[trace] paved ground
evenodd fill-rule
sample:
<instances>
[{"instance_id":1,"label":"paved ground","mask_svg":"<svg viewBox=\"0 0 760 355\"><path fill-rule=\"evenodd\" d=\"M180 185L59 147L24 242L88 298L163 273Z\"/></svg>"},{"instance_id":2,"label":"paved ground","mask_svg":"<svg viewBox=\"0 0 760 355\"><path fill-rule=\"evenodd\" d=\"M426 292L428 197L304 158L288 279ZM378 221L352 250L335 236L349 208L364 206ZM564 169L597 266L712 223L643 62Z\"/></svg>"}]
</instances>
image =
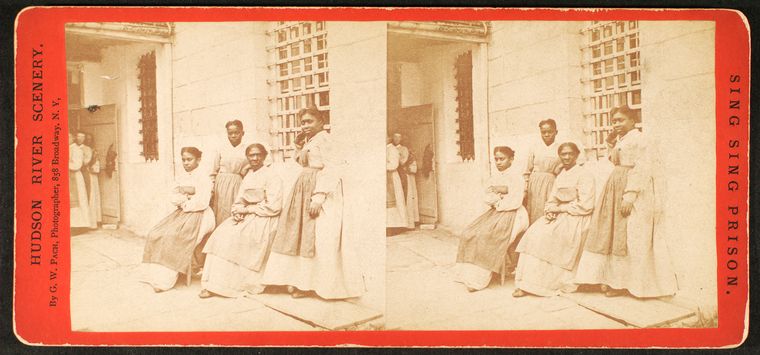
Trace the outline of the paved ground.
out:
<instances>
[{"instance_id":1,"label":"paved ground","mask_svg":"<svg viewBox=\"0 0 760 355\"><path fill-rule=\"evenodd\" d=\"M305 308L312 315L323 318L329 324L336 324L346 318L350 319L357 306L344 302L321 302L307 298L295 300L287 296L274 294L258 296L254 299L245 297L233 299L215 297L201 300L197 295L200 291L200 281L196 278L189 287L180 282L173 290L155 294L150 286L138 281L138 269L142 255L145 240L125 230L98 230L72 237L71 312L72 329L76 331L252 331L279 330L304 331L325 329L308 321L274 310L294 308L297 313ZM382 320L374 319L372 324L366 323L365 328L377 327ZM329 316L340 313L341 319ZM305 304L309 307L300 307Z\"/></svg>"},{"instance_id":2,"label":"paved ground","mask_svg":"<svg viewBox=\"0 0 760 355\"><path fill-rule=\"evenodd\" d=\"M455 261L458 240L442 230L411 231L387 239L386 313L382 318L347 302L329 302L293 300L285 295L263 295L250 298L227 299L223 298L199 299L200 281L196 278L190 286L180 284L170 291L155 294L149 285L138 282L138 267L141 261L144 240L125 230L99 230L72 237L71 312L72 329L76 331L243 331L288 330L298 331L323 330L334 325L346 324L348 329L458 330L535 329L612 329L629 327L623 323L579 305L566 297L533 297L513 298L514 283L510 280L503 285L494 284L482 291L469 293L462 284L454 282L450 271ZM637 304L629 308L642 310L651 305ZM374 318L357 325L351 322L369 317Z\"/></svg>"},{"instance_id":3,"label":"paved ground","mask_svg":"<svg viewBox=\"0 0 760 355\"><path fill-rule=\"evenodd\" d=\"M468 292L463 284L452 281L451 268L455 263L458 240L447 233L439 230L419 230L388 237L386 329L416 330L428 329L432 330L451 329L471 330L480 329L488 330L507 329L609 329L626 328L624 324L583 307L564 297L554 297L546 298L529 296L514 299L511 295L515 288L512 279L503 284L494 283L487 289L472 293Z\"/></svg>"}]
</instances>

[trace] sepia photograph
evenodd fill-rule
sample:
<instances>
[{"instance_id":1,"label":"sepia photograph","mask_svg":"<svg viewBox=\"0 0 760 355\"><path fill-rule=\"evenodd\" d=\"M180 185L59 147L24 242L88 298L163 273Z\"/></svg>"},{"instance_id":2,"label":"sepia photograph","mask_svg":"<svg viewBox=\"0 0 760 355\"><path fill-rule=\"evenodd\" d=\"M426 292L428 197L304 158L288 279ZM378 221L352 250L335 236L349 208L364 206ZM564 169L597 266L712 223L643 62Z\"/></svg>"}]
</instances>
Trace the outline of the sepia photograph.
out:
<instances>
[{"instance_id":1,"label":"sepia photograph","mask_svg":"<svg viewBox=\"0 0 760 355\"><path fill-rule=\"evenodd\" d=\"M387 150L386 155L387 329L410 330L599 329L670 327L717 327L717 311L715 223L715 23L707 21L487 21L391 22L388 26Z\"/></svg>"},{"instance_id":2,"label":"sepia photograph","mask_svg":"<svg viewBox=\"0 0 760 355\"><path fill-rule=\"evenodd\" d=\"M70 213L72 238L71 326L74 331L446 330L688 328L717 326L715 215L715 23L707 21L364 21L68 23L66 28L69 128Z\"/></svg>"},{"instance_id":3,"label":"sepia photograph","mask_svg":"<svg viewBox=\"0 0 760 355\"><path fill-rule=\"evenodd\" d=\"M382 328L385 303L385 247L382 205L371 202L383 199L382 167L385 107L372 107L372 92L385 92L385 63L361 69L358 55L375 57L366 46L381 42L379 26L350 23L327 24L323 21L286 22L150 23L70 23L66 25L66 54L70 140L69 158L72 247L71 296L71 326L73 331L253 331L368 330ZM365 40L355 43L357 33Z\"/></svg>"},{"instance_id":4,"label":"sepia photograph","mask_svg":"<svg viewBox=\"0 0 760 355\"><path fill-rule=\"evenodd\" d=\"M26 346L100 346L720 348L741 347L749 333L749 152L750 32L745 14L733 9L221 7L58 7L20 9L15 28L15 167L12 314L15 337Z\"/></svg>"}]
</instances>

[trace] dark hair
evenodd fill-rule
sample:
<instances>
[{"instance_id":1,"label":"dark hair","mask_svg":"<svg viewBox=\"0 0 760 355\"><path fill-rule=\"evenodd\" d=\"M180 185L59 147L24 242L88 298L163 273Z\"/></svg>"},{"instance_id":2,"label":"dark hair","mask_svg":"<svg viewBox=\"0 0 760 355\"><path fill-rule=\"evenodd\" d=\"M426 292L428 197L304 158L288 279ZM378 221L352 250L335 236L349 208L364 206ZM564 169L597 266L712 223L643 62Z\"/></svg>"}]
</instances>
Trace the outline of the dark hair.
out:
<instances>
[{"instance_id":1,"label":"dark hair","mask_svg":"<svg viewBox=\"0 0 760 355\"><path fill-rule=\"evenodd\" d=\"M514 158L514 155L515 153L510 147L506 146L496 146L498 147L494 147L494 154L497 154L495 153L500 152L504 154L508 157L510 158Z\"/></svg>"},{"instance_id":2,"label":"dark hair","mask_svg":"<svg viewBox=\"0 0 760 355\"><path fill-rule=\"evenodd\" d=\"M236 126L241 129L239 130L244 130L243 123L239 120L235 119L237 120L233 120L226 122L225 127L227 129L231 126Z\"/></svg>"},{"instance_id":3,"label":"dark hair","mask_svg":"<svg viewBox=\"0 0 760 355\"><path fill-rule=\"evenodd\" d=\"M575 153L577 157L580 153L580 150L576 144L572 142L566 142L559 145L557 152L558 156L560 154L563 148L568 147L570 147Z\"/></svg>"},{"instance_id":4,"label":"dark hair","mask_svg":"<svg viewBox=\"0 0 760 355\"><path fill-rule=\"evenodd\" d=\"M545 125L546 124L550 125L556 132L557 129L556 122L554 119L548 118L550 119L546 119L539 122L538 127L541 128L541 126Z\"/></svg>"},{"instance_id":5,"label":"dark hair","mask_svg":"<svg viewBox=\"0 0 760 355\"><path fill-rule=\"evenodd\" d=\"M261 155L263 155L262 159L264 159L267 157L268 153L267 149L262 144L258 143L255 143L248 145L245 150L246 157L248 155L249 151L253 148L258 148L260 152L264 153Z\"/></svg>"},{"instance_id":6,"label":"dark hair","mask_svg":"<svg viewBox=\"0 0 760 355\"><path fill-rule=\"evenodd\" d=\"M623 105L612 108L609 113L610 121L614 115L619 113L625 115L625 116L634 120L634 122L638 123L640 121L636 111L632 109L627 105L623 104Z\"/></svg>"},{"instance_id":7,"label":"dark hair","mask_svg":"<svg viewBox=\"0 0 760 355\"><path fill-rule=\"evenodd\" d=\"M315 117L318 120L323 123L325 123L325 119L322 112L315 106L311 105L307 107L300 110L297 114L297 119L299 119L300 120L303 116L308 114Z\"/></svg>"},{"instance_id":8,"label":"dark hair","mask_svg":"<svg viewBox=\"0 0 760 355\"><path fill-rule=\"evenodd\" d=\"M190 147L182 147L181 150L181 154L188 153L192 154L196 159L200 159L202 156L202 152L197 148L193 146L188 146Z\"/></svg>"}]
</instances>

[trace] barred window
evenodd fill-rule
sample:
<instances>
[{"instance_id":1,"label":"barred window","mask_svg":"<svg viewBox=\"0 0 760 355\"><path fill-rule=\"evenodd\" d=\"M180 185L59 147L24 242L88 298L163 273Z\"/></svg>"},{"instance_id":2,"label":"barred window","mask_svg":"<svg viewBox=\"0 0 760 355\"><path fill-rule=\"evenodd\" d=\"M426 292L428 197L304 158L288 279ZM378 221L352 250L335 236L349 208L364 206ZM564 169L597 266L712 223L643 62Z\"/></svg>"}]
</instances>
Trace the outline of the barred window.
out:
<instances>
[{"instance_id":1,"label":"barred window","mask_svg":"<svg viewBox=\"0 0 760 355\"><path fill-rule=\"evenodd\" d=\"M626 104L634 110L640 119L641 115L641 87L639 34L637 21L595 21L589 23L582 31L585 44L582 50L584 116L586 120L586 148L591 151L587 154L594 154L598 157L606 155L606 146L605 139L612 129L609 115L609 111L614 107Z\"/></svg>"},{"instance_id":2,"label":"barred window","mask_svg":"<svg viewBox=\"0 0 760 355\"><path fill-rule=\"evenodd\" d=\"M141 114L139 121L141 128L139 132L142 138L141 142L142 148L141 154L146 161L154 161L158 160L158 140L156 82L156 58L155 51L150 52L141 56L138 65L138 69L139 89L140 95L139 99L141 106L139 110Z\"/></svg>"},{"instance_id":3,"label":"barred window","mask_svg":"<svg viewBox=\"0 0 760 355\"><path fill-rule=\"evenodd\" d=\"M327 122L329 122L329 82L327 40L327 27L324 21L308 22L287 21L274 23L270 32L270 39L274 42L272 47L274 63L270 63L274 80L270 80L271 87L270 93L272 128L272 157L277 161L285 161L292 158L295 150L294 140L301 128L296 116L300 109L313 105L323 111Z\"/></svg>"},{"instance_id":4,"label":"barred window","mask_svg":"<svg viewBox=\"0 0 760 355\"><path fill-rule=\"evenodd\" d=\"M457 57L455 68L455 73L457 97L457 123L458 149L458 154L463 161L474 160L474 136L472 82L472 52L470 51Z\"/></svg>"}]
</instances>

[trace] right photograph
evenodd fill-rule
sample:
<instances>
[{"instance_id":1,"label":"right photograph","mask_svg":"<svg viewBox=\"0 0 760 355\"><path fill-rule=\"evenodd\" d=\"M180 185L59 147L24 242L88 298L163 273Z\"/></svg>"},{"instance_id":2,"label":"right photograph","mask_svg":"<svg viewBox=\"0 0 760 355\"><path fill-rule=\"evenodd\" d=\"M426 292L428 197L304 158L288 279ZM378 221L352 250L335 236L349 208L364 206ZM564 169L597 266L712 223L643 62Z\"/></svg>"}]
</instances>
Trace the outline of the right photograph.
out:
<instances>
[{"instance_id":1,"label":"right photograph","mask_svg":"<svg viewBox=\"0 0 760 355\"><path fill-rule=\"evenodd\" d=\"M386 250L386 330L457 330L673 328L717 327L716 222L715 23L708 21L477 21L389 22L387 37Z\"/></svg>"}]
</instances>

